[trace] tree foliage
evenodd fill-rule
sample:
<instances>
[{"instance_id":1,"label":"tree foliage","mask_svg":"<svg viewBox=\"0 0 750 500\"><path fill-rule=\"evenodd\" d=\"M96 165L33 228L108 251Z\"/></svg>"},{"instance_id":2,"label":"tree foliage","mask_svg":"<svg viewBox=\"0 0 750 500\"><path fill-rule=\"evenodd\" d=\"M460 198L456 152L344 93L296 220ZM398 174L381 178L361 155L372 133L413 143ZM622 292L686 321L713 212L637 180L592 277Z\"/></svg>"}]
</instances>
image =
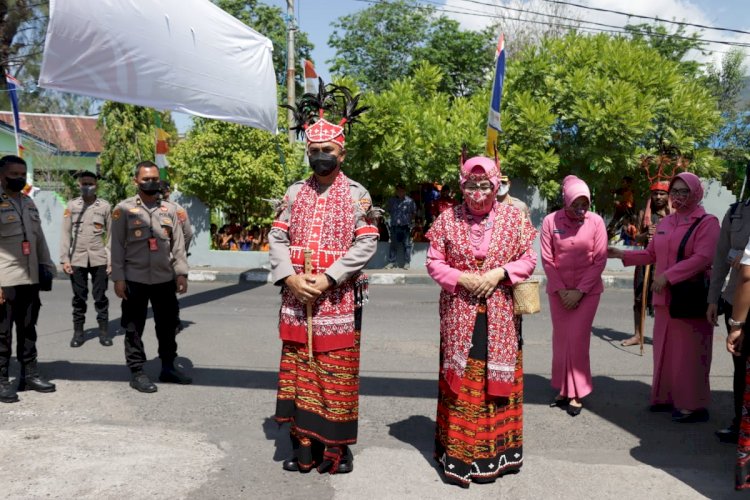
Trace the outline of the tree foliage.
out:
<instances>
[{"instance_id":1,"label":"tree foliage","mask_svg":"<svg viewBox=\"0 0 750 500\"><path fill-rule=\"evenodd\" d=\"M642 155L653 155L668 151L678 151L690 160L691 170L700 175L716 177L722 169L707 144L721 122L715 100L700 80L686 72L679 62L666 58L643 41L605 35L588 36L572 33L563 38L548 39L540 46L531 48L509 63L502 114L504 131L501 147L507 169L512 175L521 176L538 186L547 197L554 198L559 191L561 179L568 173L577 174L588 182L600 203L605 201L611 188L626 174L644 180L639 168Z\"/></svg>"},{"instance_id":2,"label":"tree foliage","mask_svg":"<svg viewBox=\"0 0 750 500\"><path fill-rule=\"evenodd\" d=\"M642 41L657 51L662 58L679 63L681 69L688 75L698 76L701 66L697 61L685 59L691 50L701 52L706 43L700 40L700 32L687 33L685 26L680 25L672 32L662 24L643 24L626 25L625 29L634 41Z\"/></svg>"},{"instance_id":3,"label":"tree foliage","mask_svg":"<svg viewBox=\"0 0 750 500\"><path fill-rule=\"evenodd\" d=\"M472 152L483 149L489 94L485 91L470 97L454 97L440 90L441 81L445 76L438 67L423 62L412 75L391 83L386 91L365 94L365 103L372 108L347 138L347 157L345 168L347 174L366 185L376 199L390 194L394 186L400 183L411 186L415 182L435 181L456 183L461 148L465 143Z\"/></svg>"},{"instance_id":4,"label":"tree foliage","mask_svg":"<svg viewBox=\"0 0 750 500\"><path fill-rule=\"evenodd\" d=\"M177 182L181 191L196 196L213 208L240 215L242 220L270 221L272 214L271 205L262 199L281 198L288 184L302 177L305 171L302 161L302 149L290 146L283 136L236 124L198 118L186 138L170 151L169 159Z\"/></svg>"},{"instance_id":5,"label":"tree foliage","mask_svg":"<svg viewBox=\"0 0 750 500\"><path fill-rule=\"evenodd\" d=\"M97 124L102 131L103 150L100 156L102 180L100 192L103 197L113 202L117 202L135 194L136 189L133 183L134 166L141 161L148 160L153 161L155 157L155 135L153 111L148 108L110 101L106 101L102 107ZM176 138L176 129L169 112L161 113L162 126L172 138Z\"/></svg>"},{"instance_id":6,"label":"tree foliage","mask_svg":"<svg viewBox=\"0 0 750 500\"><path fill-rule=\"evenodd\" d=\"M492 65L492 56L495 38L490 29L479 32L460 29L459 23L443 16L436 18L434 9L412 0L398 0L391 2L378 2L363 10L340 18L334 24L334 30L329 39L329 45L337 50L332 62L331 70L334 74L352 78L366 90L377 92L387 89L389 83L412 74L421 63L428 62L442 67L445 75L440 82L440 89L456 96L468 95L481 88Z\"/></svg>"},{"instance_id":7,"label":"tree foliage","mask_svg":"<svg viewBox=\"0 0 750 500\"><path fill-rule=\"evenodd\" d=\"M21 82L22 86L18 91L19 107L22 112L34 112L72 114L90 114L98 104L97 100L89 97L40 88L36 86L41 67L44 40L49 16L49 1L11 0L0 0L0 74L10 73ZM6 92L1 92L0 97L0 109L10 109L10 103ZM5 78L0 87L5 90Z\"/></svg>"},{"instance_id":8,"label":"tree foliage","mask_svg":"<svg viewBox=\"0 0 750 500\"><path fill-rule=\"evenodd\" d=\"M712 94L716 98L723 123L721 128L715 135L712 142L724 164L727 170L723 179L725 184L739 194L743 177L747 166L750 161L750 106L741 104L741 94L746 83L744 75L746 68L743 63L744 55L740 49L734 49L725 54L719 65L710 64L707 69L705 80L708 87Z\"/></svg>"}]
</instances>

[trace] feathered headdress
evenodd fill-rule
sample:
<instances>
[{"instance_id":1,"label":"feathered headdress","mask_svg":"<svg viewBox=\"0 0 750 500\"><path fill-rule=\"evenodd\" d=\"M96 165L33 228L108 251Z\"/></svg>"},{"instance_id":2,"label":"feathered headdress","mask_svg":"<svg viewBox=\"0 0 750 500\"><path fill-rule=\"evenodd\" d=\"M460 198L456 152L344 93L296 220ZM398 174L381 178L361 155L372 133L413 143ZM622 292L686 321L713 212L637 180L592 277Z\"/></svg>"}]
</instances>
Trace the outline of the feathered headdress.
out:
<instances>
[{"instance_id":1,"label":"feathered headdress","mask_svg":"<svg viewBox=\"0 0 750 500\"><path fill-rule=\"evenodd\" d=\"M359 106L360 94L353 96L351 92L347 87L330 84L327 87L319 77L318 93L305 93L294 107L286 104L281 106L292 110L296 124L291 130L296 130L299 135L303 134L309 143L335 142L343 147L345 142L344 125L349 133L352 124L358 120L361 114L370 107L364 106ZM334 120L333 116L340 117L337 125L325 119L326 113Z\"/></svg>"},{"instance_id":2,"label":"feathered headdress","mask_svg":"<svg viewBox=\"0 0 750 500\"><path fill-rule=\"evenodd\" d=\"M662 153L656 156L644 156L641 161L641 165L645 172L649 182L649 187L650 191L660 190L664 191L668 191L669 187L669 183L673 176L680 171L688 171L689 160L677 152L676 154Z\"/></svg>"}]
</instances>

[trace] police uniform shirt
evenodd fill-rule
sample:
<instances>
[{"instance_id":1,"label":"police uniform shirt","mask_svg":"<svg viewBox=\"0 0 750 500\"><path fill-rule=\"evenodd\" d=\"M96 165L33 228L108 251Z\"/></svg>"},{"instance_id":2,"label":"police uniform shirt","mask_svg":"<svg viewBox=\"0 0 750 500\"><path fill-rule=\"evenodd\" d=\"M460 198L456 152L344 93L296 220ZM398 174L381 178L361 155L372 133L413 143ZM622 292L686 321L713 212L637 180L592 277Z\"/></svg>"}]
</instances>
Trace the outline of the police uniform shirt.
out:
<instances>
[{"instance_id":1,"label":"police uniform shirt","mask_svg":"<svg viewBox=\"0 0 750 500\"><path fill-rule=\"evenodd\" d=\"M735 290L740 280L740 274L738 270L732 268L731 264L738 255L743 256L741 263L745 265L750 265L750 260L746 259L747 252L746 247L750 238L750 206L745 202L734 205L727 211L722 222L721 229L714 258L708 296L708 303L717 304L720 296L727 302L732 303ZM721 291L728 273L730 277L727 286Z\"/></svg>"},{"instance_id":2,"label":"police uniform shirt","mask_svg":"<svg viewBox=\"0 0 750 500\"><path fill-rule=\"evenodd\" d=\"M6 287L39 283L39 265L45 266L54 277L56 273L56 268L50 257L49 250L42 230L40 214L32 199L22 193L15 199L8 196L0 187L0 286ZM23 255L24 241L28 241L29 255Z\"/></svg>"},{"instance_id":3,"label":"police uniform shirt","mask_svg":"<svg viewBox=\"0 0 750 500\"><path fill-rule=\"evenodd\" d=\"M111 217L111 206L107 201L97 198L91 205L86 205L82 197L78 197L68 202L63 218L63 223L60 250L60 263L69 263L73 266L81 267L109 265L110 261L109 249L106 244L105 239L110 231Z\"/></svg>"},{"instance_id":4,"label":"police uniform shirt","mask_svg":"<svg viewBox=\"0 0 750 500\"><path fill-rule=\"evenodd\" d=\"M188 275L188 269L184 237L175 205L161 200L150 208L144 204L140 197L136 195L119 203L112 213L111 234L110 238L111 250L111 280L116 281L130 281L146 284L160 284L174 279L176 275ZM153 237L156 251L150 250L151 240Z\"/></svg>"},{"instance_id":5,"label":"police uniform shirt","mask_svg":"<svg viewBox=\"0 0 750 500\"><path fill-rule=\"evenodd\" d=\"M182 228L184 238L185 242L185 248L188 249L193 239L194 233L193 229L186 210L180 205L170 200L165 201L175 206L177 218Z\"/></svg>"}]
</instances>

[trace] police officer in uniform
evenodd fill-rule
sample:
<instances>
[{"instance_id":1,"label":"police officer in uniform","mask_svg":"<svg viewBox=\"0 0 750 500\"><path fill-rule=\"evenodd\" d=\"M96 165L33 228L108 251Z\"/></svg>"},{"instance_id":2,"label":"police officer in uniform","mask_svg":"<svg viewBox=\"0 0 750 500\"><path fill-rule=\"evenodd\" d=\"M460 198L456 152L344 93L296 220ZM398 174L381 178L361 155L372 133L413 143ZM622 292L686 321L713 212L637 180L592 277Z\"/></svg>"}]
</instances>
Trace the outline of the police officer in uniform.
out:
<instances>
[{"instance_id":1,"label":"police officer in uniform","mask_svg":"<svg viewBox=\"0 0 750 500\"><path fill-rule=\"evenodd\" d=\"M74 296L72 301L74 332L70 347L79 347L85 342L84 327L87 304L89 274L92 281L92 293L96 310L99 329L99 341L104 346L112 346L112 341L108 332L108 299L106 295L110 265L110 256L105 240L110 230L111 216L111 205L96 195L98 174L87 171L79 171L74 175L78 180L81 196L69 201L63 217L63 222L60 252L60 259L64 272L70 276Z\"/></svg>"},{"instance_id":2,"label":"police officer in uniform","mask_svg":"<svg viewBox=\"0 0 750 500\"><path fill-rule=\"evenodd\" d=\"M37 366L36 325L41 304L39 295L40 271L46 272L48 276L54 276L56 269L50 258L49 250L42 230L39 212L33 201L21 192L26 184L27 169L25 161L19 157L10 155L0 158L0 402L9 403L19 401L16 391L9 383L9 367L12 350L12 326L16 325L17 349L17 358L21 366L21 372L18 388L19 392L28 389L40 392L54 392L56 387L41 375Z\"/></svg>"},{"instance_id":3,"label":"police officer in uniform","mask_svg":"<svg viewBox=\"0 0 750 500\"><path fill-rule=\"evenodd\" d=\"M161 180L161 192L162 200L166 201L172 204L176 207L178 220L182 228L185 241L186 254L189 256L189 248L194 236L193 229L186 210L176 202L170 200L171 188L170 182L167 180ZM176 334L179 334L183 329L183 325L180 316L179 300L178 302Z\"/></svg>"},{"instance_id":4,"label":"police officer in uniform","mask_svg":"<svg viewBox=\"0 0 750 500\"><path fill-rule=\"evenodd\" d=\"M138 194L119 203L112 213L111 246L112 277L116 295L122 299L122 313L121 326L126 330L124 343L126 362L131 372L130 386L139 391L149 393L157 391L157 387L142 370L146 360L142 338L149 301L152 307L162 366L159 381L190 385L192 379L178 370L173 364L177 354L176 332L177 310L177 293L184 294L187 290L187 278L188 270L183 231L174 205L159 199L160 184L158 167L153 162L145 161L135 166L135 182L138 187Z\"/></svg>"}]
</instances>

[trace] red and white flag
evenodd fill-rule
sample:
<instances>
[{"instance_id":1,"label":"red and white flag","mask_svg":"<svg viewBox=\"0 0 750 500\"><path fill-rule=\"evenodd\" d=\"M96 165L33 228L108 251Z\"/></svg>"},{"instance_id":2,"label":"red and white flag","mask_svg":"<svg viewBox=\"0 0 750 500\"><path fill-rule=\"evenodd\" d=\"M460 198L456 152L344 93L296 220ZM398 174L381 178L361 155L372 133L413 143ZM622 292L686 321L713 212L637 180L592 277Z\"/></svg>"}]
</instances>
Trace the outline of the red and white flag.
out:
<instances>
[{"instance_id":1,"label":"red and white flag","mask_svg":"<svg viewBox=\"0 0 750 500\"><path fill-rule=\"evenodd\" d=\"M305 88L305 93L317 93L318 89L318 76L313 65L312 61L308 60L304 60L304 66Z\"/></svg>"}]
</instances>

